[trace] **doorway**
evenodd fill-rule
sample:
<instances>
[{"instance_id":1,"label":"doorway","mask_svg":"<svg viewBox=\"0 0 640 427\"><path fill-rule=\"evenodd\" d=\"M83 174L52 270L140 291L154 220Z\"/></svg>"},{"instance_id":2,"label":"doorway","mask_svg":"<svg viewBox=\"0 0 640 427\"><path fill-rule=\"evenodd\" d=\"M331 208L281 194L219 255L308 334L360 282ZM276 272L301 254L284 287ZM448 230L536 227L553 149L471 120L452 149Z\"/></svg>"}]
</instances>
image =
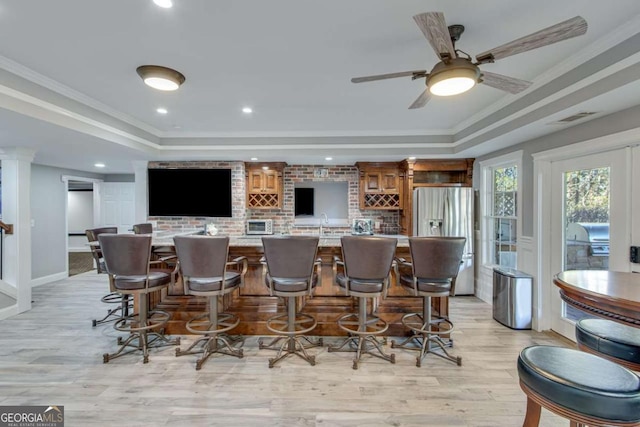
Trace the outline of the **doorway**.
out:
<instances>
[{"instance_id":1,"label":"doorway","mask_svg":"<svg viewBox=\"0 0 640 427\"><path fill-rule=\"evenodd\" d=\"M67 250L66 271L69 276L85 272L95 268L90 249L87 245L85 230L94 227L99 216L95 210L100 207L99 192L95 185L103 181L89 178L70 176L62 176L66 189L66 220Z\"/></svg>"}]
</instances>

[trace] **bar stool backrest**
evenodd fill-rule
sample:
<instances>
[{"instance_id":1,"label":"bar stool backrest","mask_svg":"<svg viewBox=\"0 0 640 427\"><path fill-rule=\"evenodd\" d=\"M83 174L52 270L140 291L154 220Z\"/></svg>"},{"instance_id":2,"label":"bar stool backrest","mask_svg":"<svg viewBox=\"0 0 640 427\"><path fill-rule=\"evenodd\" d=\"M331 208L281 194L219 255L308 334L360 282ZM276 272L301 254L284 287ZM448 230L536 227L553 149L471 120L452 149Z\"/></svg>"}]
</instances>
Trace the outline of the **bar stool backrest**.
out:
<instances>
[{"instance_id":1,"label":"bar stool backrest","mask_svg":"<svg viewBox=\"0 0 640 427\"><path fill-rule=\"evenodd\" d=\"M153 232L153 227L151 223L143 223L139 224L134 224L132 228L133 228L133 232L136 234L152 234Z\"/></svg>"},{"instance_id":2,"label":"bar stool backrest","mask_svg":"<svg viewBox=\"0 0 640 427\"><path fill-rule=\"evenodd\" d=\"M283 237L262 237L263 248L269 274L273 278L294 278L311 277L314 270L314 264L316 260L319 237L315 236L287 236Z\"/></svg>"},{"instance_id":3,"label":"bar stool backrest","mask_svg":"<svg viewBox=\"0 0 640 427\"><path fill-rule=\"evenodd\" d=\"M226 269L226 264L228 257L229 236L212 236L196 235L194 236L174 236L175 247L179 262L182 274L188 277L201 278L223 277Z\"/></svg>"},{"instance_id":4,"label":"bar stool backrest","mask_svg":"<svg viewBox=\"0 0 640 427\"><path fill-rule=\"evenodd\" d=\"M395 254L398 239L373 236L342 236L341 241L345 275L351 279L378 281L382 281L388 278L392 265Z\"/></svg>"},{"instance_id":5,"label":"bar stool backrest","mask_svg":"<svg viewBox=\"0 0 640 427\"><path fill-rule=\"evenodd\" d=\"M466 237L450 237L430 236L428 237L410 237L409 239L413 270L413 276L422 279L440 280L447 279L454 279L458 274L466 241Z\"/></svg>"},{"instance_id":6,"label":"bar stool backrest","mask_svg":"<svg viewBox=\"0 0 640 427\"><path fill-rule=\"evenodd\" d=\"M148 276L151 251L151 235L113 234L100 234L99 239L108 273L117 276Z\"/></svg>"}]
</instances>

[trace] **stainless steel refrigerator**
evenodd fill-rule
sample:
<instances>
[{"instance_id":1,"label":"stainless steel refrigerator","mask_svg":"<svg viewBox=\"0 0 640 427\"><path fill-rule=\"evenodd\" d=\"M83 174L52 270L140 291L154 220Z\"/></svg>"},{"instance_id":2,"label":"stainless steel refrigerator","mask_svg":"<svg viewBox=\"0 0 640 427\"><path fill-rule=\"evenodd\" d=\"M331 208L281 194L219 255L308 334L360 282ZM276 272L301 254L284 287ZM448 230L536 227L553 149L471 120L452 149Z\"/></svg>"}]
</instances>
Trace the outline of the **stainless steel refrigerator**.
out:
<instances>
[{"instance_id":1,"label":"stainless steel refrigerator","mask_svg":"<svg viewBox=\"0 0 640 427\"><path fill-rule=\"evenodd\" d=\"M463 260L456 282L455 295L474 295L474 270L473 266L474 250L474 188L448 187L426 187L424 188L416 188L413 193L413 228L415 236L457 236L466 237L466 243L463 255Z\"/></svg>"}]
</instances>

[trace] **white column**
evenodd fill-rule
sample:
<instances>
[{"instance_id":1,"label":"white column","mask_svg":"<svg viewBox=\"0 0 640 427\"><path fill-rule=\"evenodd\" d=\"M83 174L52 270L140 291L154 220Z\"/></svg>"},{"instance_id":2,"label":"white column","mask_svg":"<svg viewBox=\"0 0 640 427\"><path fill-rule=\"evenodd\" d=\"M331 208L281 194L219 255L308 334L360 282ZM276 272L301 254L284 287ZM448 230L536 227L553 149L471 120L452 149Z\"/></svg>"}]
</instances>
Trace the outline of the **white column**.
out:
<instances>
[{"instance_id":1,"label":"white column","mask_svg":"<svg viewBox=\"0 0 640 427\"><path fill-rule=\"evenodd\" d=\"M3 245L3 280L16 289L18 313L31 309L31 207L30 203L31 191L31 165L36 151L25 148L15 147L3 149L0 155L2 173L2 218L3 222L14 225L14 233L10 235L5 235Z\"/></svg>"},{"instance_id":2,"label":"white column","mask_svg":"<svg viewBox=\"0 0 640 427\"><path fill-rule=\"evenodd\" d=\"M135 191L134 195L135 199L135 223L143 223L148 221L148 208L147 175L148 161L134 161L133 163L135 178Z\"/></svg>"}]
</instances>

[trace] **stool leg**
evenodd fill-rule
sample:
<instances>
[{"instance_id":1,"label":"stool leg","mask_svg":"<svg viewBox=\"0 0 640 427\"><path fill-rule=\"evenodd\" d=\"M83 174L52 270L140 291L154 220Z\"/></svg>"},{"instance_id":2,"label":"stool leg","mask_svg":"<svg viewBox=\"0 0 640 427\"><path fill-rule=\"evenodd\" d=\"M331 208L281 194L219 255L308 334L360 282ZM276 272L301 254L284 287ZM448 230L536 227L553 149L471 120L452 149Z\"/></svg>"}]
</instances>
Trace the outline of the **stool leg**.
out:
<instances>
[{"instance_id":1,"label":"stool leg","mask_svg":"<svg viewBox=\"0 0 640 427\"><path fill-rule=\"evenodd\" d=\"M421 316L418 312L405 315L402 321L404 325L412 330L412 335L399 343L392 341L391 348L401 348L411 350L418 350L419 354L416 358L416 366L421 367L422 361L427 354L431 353L442 358L454 362L460 367L462 363L461 357L457 357L449 354L446 348L454 346L452 340L445 340L441 338L437 330L431 328L438 327L438 323L446 323L450 325L450 330L454 329L452 325L446 318L441 318L435 321L432 321L431 297L426 295L423 299L423 311ZM415 324L416 319L420 319L420 325ZM440 353L435 350L442 350Z\"/></svg>"},{"instance_id":2,"label":"stool leg","mask_svg":"<svg viewBox=\"0 0 640 427\"><path fill-rule=\"evenodd\" d=\"M303 335L315 328L317 324L316 320L310 316L305 314L300 314L296 312L296 296L287 296L285 301L287 306L286 325L283 324L282 316L275 316L267 321L267 328L271 331L281 335L275 337L269 344L265 344L261 338L258 342L260 349L278 350L276 356L269 359L269 368L274 367L277 362L292 354L296 355L306 361L313 366L315 365L315 356L307 353L306 349L323 345L322 337L315 341ZM273 329L277 325L283 325L283 329ZM306 344L300 340L305 339ZM308 323L311 326L303 326ZM283 343L278 346L281 341Z\"/></svg>"},{"instance_id":3,"label":"stool leg","mask_svg":"<svg viewBox=\"0 0 640 427\"><path fill-rule=\"evenodd\" d=\"M339 327L351 334L340 345L328 347L328 352L356 352L352 367L357 370L360 360L364 354L368 354L390 362L395 364L395 354L386 354L381 346L386 342L378 342L376 335L383 333L388 329L388 324L377 317L368 318L366 298L360 297L359 302L358 314L349 314L341 317L338 321ZM357 330L346 327L349 325L355 326L355 322L346 320L357 316ZM366 329L373 325L376 329L375 332L370 332ZM348 344L349 348L345 349Z\"/></svg>"},{"instance_id":4,"label":"stool leg","mask_svg":"<svg viewBox=\"0 0 640 427\"><path fill-rule=\"evenodd\" d=\"M206 318L206 330L198 331L197 332L204 335L191 344L186 350L176 349L176 357L191 354L201 354L201 356L196 362L195 369L200 370L203 365L210 356L215 353L219 353L241 358L243 358L243 349L241 348L245 340L241 337L232 337L224 333L237 325L239 321L232 315L223 313L219 317L218 310L218 296L213 296L209 296L207 301L208 307L207 314L191 320L191 322L199 321L200 318ZM191 330L188 323L187 328L190 332L196 332L196 330ZM199 345L199 349L193 349Z\"/></svg>"},{"instance_id":5,"label":"stool leg","mask_svg":"<svg viewBox=\"0 0 640 427\"><path fill-rule=\"evenodd\" d=\"M153 315L158 314L162 316L162 320L157 321L164 324L169 318L169 313L159 310L149 310L149 305L148 294L139 294L138 299L139 313L119 319L114 325L114 328L119 331L128 331L129 335L124 341L122 337L118 337L117 341L120 348L114 353L107 353L103 354L103 363L107 363L111 360L137 350L143 352L143 363L148 363L148 356L149 348L154 348L169 345L179 345L180 338L168 339L164 334L163 330L157 331L153 330L161 327L161 325L154 325L154 321L149 322L149 314ZM135 339L139 340L137 345L131 344ZM123 351L128 347L134 348L126 352ZM162 344L156 344L156 341L162 341ZM137 326L134 325L137 318ZM149 337L154 337L150 341Z\"/></svg>"},{"instance_id":6,"label":"stool leg","mask_svg":"<svg viewBox=\"0 0 640 427\"><path fill-rule=\"evenodd\" d=\"M540 419L541 413L541 406L535 401L528 397L527 400L527 409L525 419L522 427L538 427ZM572 424L573 427L573 421Z\"/></svg>"}]
</instances>

